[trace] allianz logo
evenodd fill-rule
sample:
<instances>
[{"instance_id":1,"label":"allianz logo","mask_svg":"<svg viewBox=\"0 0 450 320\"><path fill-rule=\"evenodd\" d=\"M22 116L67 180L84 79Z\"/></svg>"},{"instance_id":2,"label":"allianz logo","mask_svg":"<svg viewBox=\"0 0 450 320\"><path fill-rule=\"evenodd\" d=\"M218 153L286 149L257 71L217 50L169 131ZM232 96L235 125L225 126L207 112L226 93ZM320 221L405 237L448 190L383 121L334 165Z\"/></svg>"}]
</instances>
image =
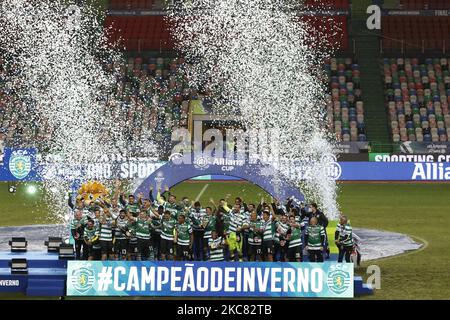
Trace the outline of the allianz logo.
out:
<instances>
[{"instance_id":1,"label":"allianz logo","mask_svg":"<svg viewBox=\"0 0 450 320\"><path fill-rule=\"evenodd\" d=\"M415 167L412 176L411 180L450 180L450 166L447 166L443 163L415 163Z\"/></svg>"}]
</instances>

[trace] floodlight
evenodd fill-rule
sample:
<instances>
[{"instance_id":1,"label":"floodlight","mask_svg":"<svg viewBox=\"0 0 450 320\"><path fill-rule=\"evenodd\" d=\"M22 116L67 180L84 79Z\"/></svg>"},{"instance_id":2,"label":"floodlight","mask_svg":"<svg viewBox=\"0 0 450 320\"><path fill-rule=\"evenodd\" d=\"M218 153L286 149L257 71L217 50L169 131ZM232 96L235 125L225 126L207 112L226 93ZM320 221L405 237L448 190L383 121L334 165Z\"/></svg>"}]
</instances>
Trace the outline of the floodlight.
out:
<instances>
[{"instance_id":1,"label":"floodlight","mask_svg":"<svg viewBox=\"0 0 450 320\"><path fill-rule=\"evenodd\" d=\"M27 250L27 242L25 238L23 237L13 237L12 240L9 241L9 244L11 248L11 252L26 252Z\"/></svg>"},{"instance_id":2,"label":"floodlight","mask_svg":"<svg viewBox=\"0 0 450 320\"><path fill-rule=\"evenodd\" d=\"M37 190L36 186L32 185L29 185L27 188L27 193L31 194L35 194Z\"/></svg>"},{"instance_id":3,"label":"floodlight","mask_svg":"<svg viewBox=\"0 0 450 320\"><path fill-rule=\"evenodd\" d=\"M44 242L48 249L48 252L58 252L59 250L60 244L64 243L61 237L49 237L47 241Z\"/></svg>"},{"instance_id":4,"label":"floodlight","mask_svg":"<svg viewBox=\"0 0 450 320\"><path fill-rule=\"evenodd\" d=\"M21 258L13 258L9 263L9 265L11 269L11 274L28 274L28 266L27 259Z\"/></svg>"},{"instance_id":5,"label":"floodlight","mask_svg":"<svg viewBox=\"0 0 450 320\"><path fill-rule=\"evenodd\" d=\"M74 245L61 243L59 246L59 251L58 249L59 255L59 259L64 259L71 260L75 258L75 255L73 246Z\"/></svg>"}]
</instances>

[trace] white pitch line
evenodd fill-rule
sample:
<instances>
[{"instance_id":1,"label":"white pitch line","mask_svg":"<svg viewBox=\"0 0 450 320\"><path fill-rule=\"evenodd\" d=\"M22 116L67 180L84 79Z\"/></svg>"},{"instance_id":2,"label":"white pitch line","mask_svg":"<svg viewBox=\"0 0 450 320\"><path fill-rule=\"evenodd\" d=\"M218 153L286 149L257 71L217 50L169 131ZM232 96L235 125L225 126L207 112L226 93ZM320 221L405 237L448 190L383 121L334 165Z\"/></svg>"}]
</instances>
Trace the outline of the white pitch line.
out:
<instances>
[{"instance_id":1,"label":"white pitch line","mask_svg":"<svg viewBox=\"0 0 450 320\"><path fill-rule=\"evenodd\" d=\"M200 198L209 186L209 184L206 184L199 193L195 199L195 201L199 201Z\"/></svg>"}]
</instances>

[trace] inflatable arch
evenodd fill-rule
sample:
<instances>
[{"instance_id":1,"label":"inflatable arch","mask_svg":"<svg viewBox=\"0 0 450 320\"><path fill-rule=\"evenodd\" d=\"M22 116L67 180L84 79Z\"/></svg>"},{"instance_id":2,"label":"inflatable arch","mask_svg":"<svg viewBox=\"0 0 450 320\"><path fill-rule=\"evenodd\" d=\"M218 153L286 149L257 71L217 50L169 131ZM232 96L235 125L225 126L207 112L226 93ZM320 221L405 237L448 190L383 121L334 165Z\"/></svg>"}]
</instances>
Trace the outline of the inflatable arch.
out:
<instances>
[{"instance_id":1,"label":"inflatable arch","mask_svg":"<svg viewBox=\"0 0 450 320\"><path fill-rule=\"evenodd\" d=\"M219 159L215 158L210 161L203 158L197 160L194 164L177 163L177 161L169 161L158 169L145 179L141 185L136 189L135 194L143 193L145 195L149 193L151 187L153 187L153 195L155 198L158 188L164 189L166 186L170 188L182 182L195 177L207 175L220 175L234 177L246 180L260 187L275 198L279 199L282 201L289 197L293 197L299 201L304 201L304 196L296 186L289 182L287 178L270 165L261 163L251 164L243 160L230 160L222 158Z\"/></svg>"}]
</instances>

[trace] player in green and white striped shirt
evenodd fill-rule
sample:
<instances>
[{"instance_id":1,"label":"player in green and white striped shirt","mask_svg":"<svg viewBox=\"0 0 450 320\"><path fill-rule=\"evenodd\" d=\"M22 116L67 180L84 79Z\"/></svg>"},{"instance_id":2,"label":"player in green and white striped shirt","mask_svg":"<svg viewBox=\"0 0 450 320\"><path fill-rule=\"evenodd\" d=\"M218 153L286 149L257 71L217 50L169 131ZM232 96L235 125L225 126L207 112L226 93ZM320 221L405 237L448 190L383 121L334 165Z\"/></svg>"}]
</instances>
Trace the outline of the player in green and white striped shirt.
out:
<instances>
[{"instance_id":1,"label":"player in green and white striped shirt","mask_svg":"<svg viewBox=\"0 0 450 320\"><path fill-rule=\"evenodd\" d=\"M173 219L170 211L166 209L163 216L161 228L161 260L172 260L173 258L174 230L177 222Z\"/></svg>"},{"instance_id":2,"label":"player in green and white striped shirt","mask_svg":"<svg viewBox=\"0 0 450 320\"><path fill-rule=\"evenodd\" d=\"M92 219L88 221L84 231L83 239L88 247L89 256L88 254L88 260L94 260L98 258L96 253L100 247L98 242L99 236L99 230L95 228L94 222Z\"/></svg>"},{"instance_id":3,"label":"player in green and white striped shirt","mask_svg":"<svg viewBox=\"0 0 450 320\"><path fill-rule=\"evenodd\" d=\"M216 217L210 207L206 207L206 214L203 218L202 222L202 226L205 231L204 234L204 239L203 237L204 244L203 249L204 247L204 254L203 256L205 261L210 259L209 258L209 246L208 244L210 239L212 235L212 230L215 230L216 226Z\"/></svg>"},{"instance_id":4,"label":"player in green and white striped shirt","mask_svg":"<svg viewBox=\"0 0 450 320\"><path fill-rule=\"evenodd\" d=\"M82 258L83 260L87 260L89 255L88 248L83 238L83 234L86 223L87 225L88 217L83 215L82 210L75 210L74 217L71 222L70 226L72 237L74 238L75 242L76 259L79 260ZM81 251L84 253L81 255Z\"/></svg>"},{"instance_id":5,"label":"player in green and white striped shirt","mask_svg":"<svg viewBox=\"0 0 450 320\"><path fill-rule=\"evenodd\" d=\"M136 220L136 235L137 239L138 255L137 260L144 260L142 261L148 260L149 256L150 236L150 224L151 222L148 215L143 211L141 211L138 218Z\"/></svg>"},{"instance_id":6,"label":"player in green and white striped shirt","mask_svg":"<svg viewBox=\"0 0 450 320\"><path fill-rule=\"evenodd\" d=\"M272 262L273 260L274 245L275 223L273 222L271 218L270 211L265 210L263 213L263 232L262 253L264 261L268 262Z\"/></svg>"},{"instance_id":7,"label":"player in green and white striped shirt","mask_svg":"<svg viewBox=\"0 0 450 320\"><path fill-rule=\"evenodd\" d=\"M199 261L203 261L203 242L204 230L202 227L202 222L203 218L206 214L206 210L202 208L200 202L196 201L193 205L190 210L189 216L191 224L193 231L193 256L194 260Z\"/></svg>"},{"instance_id":8,"label":"player in green and white striped shirt","mask_svg":"<svg viewBox=\"0 0 450 320\"><path fill-rule=\"evenodd\" d=\"M248 228L244 228L243 224L243 229L242 238L243 236L242 245L242 253L244 261L249 261L249 245L248 241L249 237L249 230ZM255 209L255 208L254 204L248 204L246 207L247 210L244 209L243 215L244 219L244 224L249 221L250 219L251 211L252 213Z\"/></svg>"},{"instance_id":9,"label":"player in green and white striped shirt","mask_svg":"<svg viewBox=\"0 0 450 320\"><path fill-rule=\"evenodd\" d=\"M344 256L347 263L351 262L350 256L353 250L354 243L353 242L353 237L352 228L348 221L346 216L342 215L340 218L340 222L337 226L335 234L335 242L339 250L338 262L342 262Z\"/></svg>"},{"instance_id":10,"label":"player in green and white striped shirt","mask_svg":"<svg viewBox=\"0 0 450 320\"><path fill-rule=\"evenodd\" d=\"M218 236L218 234L216 230L212 230L211 234L211 238L209 238L208 243L209 250L210 254L209 257L209 261L220 262L224 261L224 248L226 244L226 242L223 238Z\"/></svg>"},{"instance_id":11,"label":"player in green and white striped shirt","mask_svg":"<svg viewBox=\"0 0 450 320\"><path fill-rule=\"evenodd\" d=\"M172 194L170 194L169 190L166 186L166 192L164 193L169 193L167 202L165 196L160 195L160 192L158 192L157 199L160 204L164 207L164 211L169 211L173 219L177 219L178 215L181 213L183 208L176 203L176 196Z\"/></svg>"},{"instance_id":12,"label":"player in green and white striped shirt","mask_svg":"<svg viewBox=\"0 0 450 320\"><path fill-rule=\"evenodd\" d=\"M288 219L287 215L282 214L284 215L281 215L280 220L275 222L276 228L275 236L274 241L274 248L275 254L274 252L275 261L280 261L284 262L286 259L287 243L286 241L287 233L289 229Z\"/></svg>"},{"instance_id":13,"label":"player in green and white striped shirt","mask_svg":"<svg viewBox=\"0 0 450 320\"><path fill-rule=\"evenodd\" d=\"M110 215L108 209L104 209L103 215L100 220L99 230L100 234L99 239L101 248L102 260L108 260L113 254L113 220Z\"/></svg>"},{"instance_id":14,"label":"player in green and white striped shirt","mask_svg":"<svg viewBox=\"0 0 450 320\"><path fill-rule=\"evenodd\" d=\"M312 217L306 230L305 235L305 243L306 243L309 256L309 262L323 262L323 244L325 240L325 230L322 226L318 224L318 220L316 217Z\"/></svg>"},{"instance_id":15,"label":"player in green and white striped shirt","mask_svg":"<svg viewBox=\"0 0 450 320\"><path fill-rule=\"evenodd\" d=\"M178 223L175 229L175 241L177 245L176 250L177 260L185 261L190 260L190 253L192 248L193 238L192 228L190 224L186 222L184 214L180 214L178 217Z\"/></svg>"},{"instance_id":16,"label":"player in green and white striped shirt","mask_svg":"<svg viewBox=\"0 0 450 320\"><path fill-rule=\"evenodd\" d=\"M158 206L157 210L152 209L148 211L151 221L150 227L151 231L151 255L153 254L154 260L161 260L161 246L162 220L164 213L163 206Z\"/></svg>"},{"instance_id":17,"label":"player in green and white striped shirt","mask_svg":"<svg viewBox=\"0 0 450 320\"><path fill-rule=\"evenodd\" d=\"M115 218L114 223L114 244L115 260L127 260L128 240L125 234L128 228L128 219L126 215L126 211L124 209L120 209L118 217Z\"/></svg>"},{"instance_id":18,"label":"player in green and white striped shirt","mask_svg":"<svg viewBox=\"0 0 450 320\"><path fill-rule=\"evenodd\" d=\"M227 240L229 248L229 253L234 259L234 261L242 261L242 226L244 221L244 217L243 212L241 214L241 208L240 204L235 204L233 208L229 214L230 216L229 231L227 236Z\"/></svg>"},{"instance_id":19,"label":"player in green and white striped shirt","mask_svg":"<svg viewBox=\"0 0 450 320\"><path fill-rule=\"evenodd\" d=\"M295 216L291 215L289 218L289 222L290 228L288 232L289 245L288 246L288 258L290 262L301 262L303 257L302 250L302 236L301 225L295 221Z\"/></svg>"},{"instance_id":20,"label":"player in green and white striped shirt","mask_svg":"<svg viewBox=\"0 0 450 320\"><path fill-rule=\"evenodd\" d=\"M101 228L100 227L101 213L100 208L96 208L94 211L94 217L92 218L94 222L94 227L97 229Z\"/></svg>"},{"instance_id":21,"label":"player in green and white striped shirt","mask_svg":"<svg viewBox=\"0 0 450 320\"><path fill-rule=\"evenodd\" d=\"M129 213L128 218L128 227L127 236L129 239L128 253L127 255L128 260L136 260L138 255L138 251L136 233L136 223L133 218L131 213Z\"/></svg>"},{"instance_id":22,"label":"player in green and white striped shirt","mask_svg":"<svg viewBox=\"0 0 450 320\"><path fill-rule=\"evenodd\" d=\"M248 237L248 244L249 250L248 248L249 261L258 261L262 260L262 248L263 226L263 221L259 220L257 213L254 210L250 215L250 219L244 224L248 225L249 234Z\"/></svg>"},{"instance_id":23,"label":"player in green and white striped shirt","mask_svg":"<svg viewBox=\"0 0 450 320\"><path fill-rule=\"evenodd\" d=\"M125 209L128 212L126 213L131 213L133 217L137 217L139 214L140 210L140 206L139 201L136 202L134 195L130 194L128 197L128 201L126 201L123 194L121 194L119 199L121 204Z\"/></svg>"}]
</instances>

